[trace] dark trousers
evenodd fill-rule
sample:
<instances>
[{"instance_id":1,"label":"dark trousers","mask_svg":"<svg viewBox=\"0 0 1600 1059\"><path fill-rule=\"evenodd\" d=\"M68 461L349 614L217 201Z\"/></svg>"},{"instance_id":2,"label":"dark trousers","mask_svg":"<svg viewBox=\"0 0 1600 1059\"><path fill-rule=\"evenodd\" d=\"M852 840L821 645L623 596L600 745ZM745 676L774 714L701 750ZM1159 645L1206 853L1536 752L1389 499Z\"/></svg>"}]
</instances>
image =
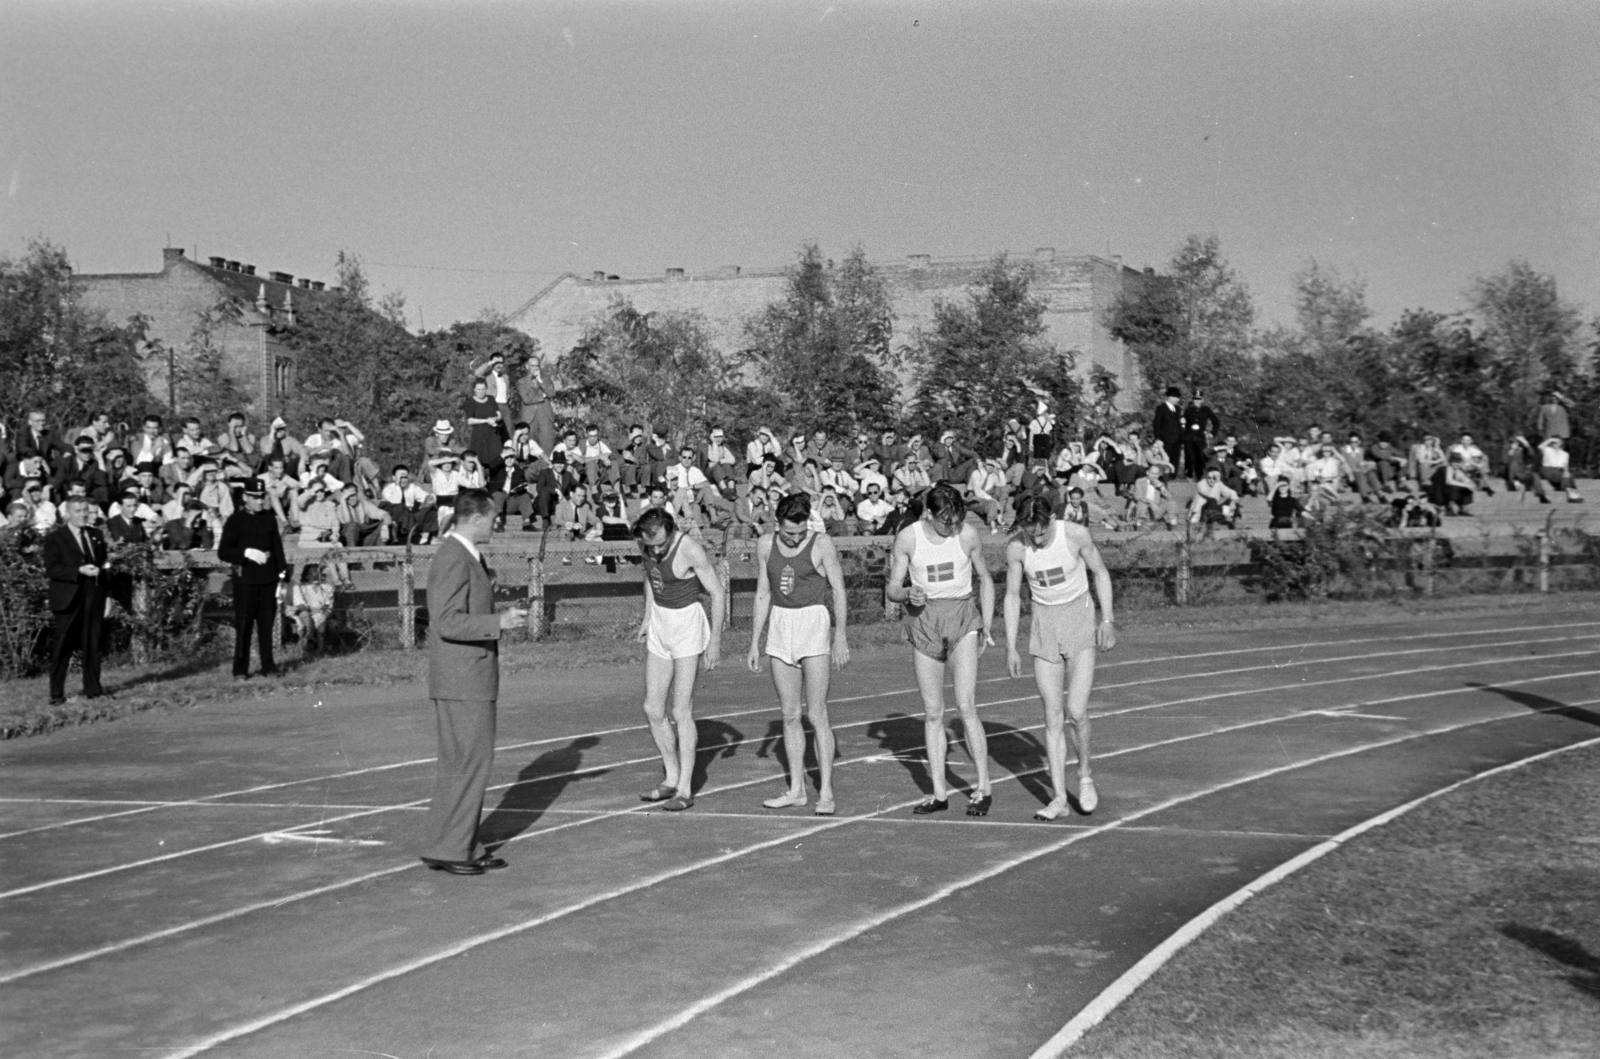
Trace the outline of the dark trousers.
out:
<instances>
[{"instance_id":1,"label":"dark trousers","mask_svg":"<svg viewBox=\"0 0 1600 1059\"><path fill-rule=\"evenodd\" d=\"M496 720L495 702L485 701L435 699L439 750L434 791L424 826L420 857L446 861L469 861L484 853L477 834L484 794L493 761Z\"/></svg>"},{"instance_id":2,"label":"dark trousers","mask_svg":"<svg viewBox=\"0 0 1600 1059\"><path fill-rule=\"evenodd\" d=\"M1197 480L1203 476L1208 460L1204 439L1186 438L1184 442L1184 451L1186 463L1185 472L1192 478Z\"/></svg>"},{"instance_id":3,"label":"dark trousers","mask_svg":"<svg viewBox=\"0 0 1600 1059\"><path fill-rule=\"evenodd\" d=\"M89 697L103 694L100 678L100 641L103 618L104 596L93 583L82 586L71 608L55 614L55 632L52 646L49 691L51 700L64 698L66 677L73 653L82 650L83 692Z\"/></svg>"},{"instance_id":4,"label":"dark trousers","mask_svg":"<svg viewBox=\"0 0 1600 1059\"><path fill-rule=\"evenodd\" d=\"M261 671L264 675L276 672L272 646L272 622L276 620L277 611L276 584L245 584L236 578L233 583L235 640L232 673L238 676L248 675L249 669L251 633L254 629L257 639Z\"/></svg>"},{"instance_id":5,"label":"dark trousers","mask_svg":"<svg viewBox=\"0 0 1600 1059\"><path fill-rule=\"evenodd\" d=\"M1172 468L1172 475L1178 475L1181 464L1180 458L1183 444L1180 440L1167 441L1163 440L1161 444L1163 449Z\"/></svg>"}]
</instances>

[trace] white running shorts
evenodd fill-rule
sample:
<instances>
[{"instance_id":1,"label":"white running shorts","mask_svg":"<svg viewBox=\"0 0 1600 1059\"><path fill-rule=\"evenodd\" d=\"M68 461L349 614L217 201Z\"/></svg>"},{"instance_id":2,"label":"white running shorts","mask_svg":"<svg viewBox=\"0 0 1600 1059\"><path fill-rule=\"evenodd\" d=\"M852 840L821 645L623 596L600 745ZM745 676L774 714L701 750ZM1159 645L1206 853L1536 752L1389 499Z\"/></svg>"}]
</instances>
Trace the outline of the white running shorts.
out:
<instances>
[{"instance_id":1,"label":"white running shorts","mask_svg":"<svg viewBox=\"0 0 1600 1059\"><path fill-rule=\"evenodd\" d=\"M686 607L672 609L651 605L647 627L646 645L648 652L662 658L675 659L701 655L710 644L711 630L705 607L698 603Z\"/></svg>"},{"instance_id":2,"label":"white running shorts","mask_svg":"<svg viewBox=\"0 0 1600 1059\"><path fill-rule=\"evenodd\" d=\"M798 665L806 657L831 655L831 624L829 608L825 605L814 605L798 608L772 606L768 628L766 654L790 665Z\"/></svg>"}]
</instances>

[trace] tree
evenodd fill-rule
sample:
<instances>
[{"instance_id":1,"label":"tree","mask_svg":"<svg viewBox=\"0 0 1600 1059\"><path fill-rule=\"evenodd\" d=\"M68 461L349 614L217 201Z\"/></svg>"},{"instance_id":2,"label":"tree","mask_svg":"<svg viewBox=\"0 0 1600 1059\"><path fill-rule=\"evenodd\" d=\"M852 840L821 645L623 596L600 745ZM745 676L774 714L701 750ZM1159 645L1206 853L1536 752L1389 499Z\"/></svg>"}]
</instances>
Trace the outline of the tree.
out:
<instances>
[{"instance_id":1,"label":"tree","mask_svg":"<svg viewBox=\"0 0 1600 1059\"><path fill-rule=\"evenodd\" d=\"M0 258L0 411L0 419L17 425L31 408L45 409L55 427L65 430L86 424L94 413L104 411L116 422L136 423L151 405L138 351L146 326L138 317L119 327L81 306L65 250L44 241L34 241L20 260Z\"/></svg>"},{"instance_id":2,"label":"tree","mask_svg":"<svg viewBox=\"0 0 1600 1059\"><path fill-rule=\"evenodd\" d=\"M448 393L449 373L437 347L410 334L404 326L403 298L393 293L375 304L358 257L341 251L336 264L337 287L297 312L298 324L286 334L287 343L297 351L300 380L290 410L308 425L324 416L347 419L365 433L368 451L383 463L416 458L432 418L457 412L464 388Z\"/></svg>"},{"instance_id":3,"label":"tree","mask_svg":"<svg viewBox=\"0 0 1600 1059\"><path fill-rule=\"evenodd\" d=\"M942 300L935 302L933 329L915 334L910 354L919 371L911 411L912 425L932 439L944 429L957 426L975 444L997 456L1007 416L1027 416L1034 406L1036 390L1049 396L1058 418L1058 429L1066 430L1081 415L1082 387L1074 371L1075 353L1058 351L1045 337L1045 300L1029 292L1034 273L1028 264L1012 265L1003 254L995 256L969 291L965 302Z\"/></svg>"},{"instance_id":4,"label":"tree","mask_svg":"<svg viewBox=\"0 0 1600 1059\"><path fill-rule=\"evenodd\" d=\"M196 313L196 321L188 341L173 359L172 391L175 401L174 414L199 417L206 425L220 423L233 411L241 410L249 401L248 395L225 370L225 336L242 322L243 310L234 299L225 298L206 310Z\"/></svg>"},{"instance_id":5,"label":"tree","mask_svg":"<svg viewBox=\"0 0 1600 1059\"><path fill-rule=\"evenodd\" d=\"M1252 332L1255 312L1248 288L1222 257L1218 237L1191 235L1169 263L1169 274L1120 297L1110 311L1107 327L1114 336L1125 342L1138 358L1146 389L1145 404L1151 404L1167 386L1177 386L1186 391L1203 390L1224 413L1245 406L1255 385L1256 364L1252 356Z\"/></svg>"},{"instance_id":6,"label":"tree","mask_svg":"<svg viewBox=\"0 0 1600 1059\"><path fill-rule=\"evenodd\" d=\"M1481 326L1481 340L1492 353L1492 373L1503 394L1501 410L1506 429L1527 430L1544 387L1570 385L1579 367L1575 348L1582 321L1577 310L1559 296L1555 277L1535 272L1526 261L1512 260L1501 274L1474 279L1467 298Z\"/></svg>"},{"instance_id":7,"label":"tree","mask_svg":"<svg viewBox=\"0 0 1600 1059\"><path fill-rule=\"evenodd\" d=\"M836 436L864 427L876 429L895 424L899 414L894 371L897 362L890 345L893 317L890 298L884 280L857 246L840 266L823 259L816 243L807 243L788 272L785 298L769 305L745 327L751 347L745 353L756 366L758 378L779 399L784 418L804 429L823 429Z\"/></svg>"},{"instance_id":8,"label":"tree","mask_svg":"<svg viewBox=\"0 0 1600 1059\"><path fill-rule=\"evenodd\" d=\"M661 431L675 446L697 435L701 427L725 421L734 411L741 389L737 384L737 366L717 349L699 314L684 312L640 312L620 297L588 326L581 341L557 361L556 368L564 387L554 396L560 404L573 408L578 416L615 435L636 422Z\"/></svg>"}]
</instances>

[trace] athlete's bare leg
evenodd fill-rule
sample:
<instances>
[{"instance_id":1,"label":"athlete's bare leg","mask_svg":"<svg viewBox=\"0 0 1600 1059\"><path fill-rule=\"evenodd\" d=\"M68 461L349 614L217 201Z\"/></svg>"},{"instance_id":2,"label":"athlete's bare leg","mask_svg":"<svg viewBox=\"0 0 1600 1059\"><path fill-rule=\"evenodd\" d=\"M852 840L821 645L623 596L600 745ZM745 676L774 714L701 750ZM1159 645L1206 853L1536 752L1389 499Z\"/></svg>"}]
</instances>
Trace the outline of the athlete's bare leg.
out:
<instances>
[{"instance_id":1,"label":"athlete's bare leg","mask_svg":"<svg viewBox=\"0 0 1600 1059\"><path fill-rule=\"evenodd\" d=\"M979 633L974 632L962 638L950 651L949 663L954 687L957 708L963 723L968 751L973 760L977 772L976 797L987 797L991 792L986 734L976 711L976 685Z\"/></svg>"},{"instance_id":2,"label":"athlete's bare leg","mask_svg":"<svg viewBox=\"0 0 1600 1059\"><path fill-rule=\"evenodd\" d=\"M1052 800L1035 814L1040 819L1055 819L1065 812L1068 804L1065 777L1066 736L1064 731L1063 688L1065 677L1065 663L1058 660L1047 660L1034 656L1033 661L1035 681L1043 705L1045 746L1052 793Z\"/></svg>"},{"instance_id":3,"label":"athlete's bare leg","mask_svg":"<svg viewBox=\"0 0 1600 1059\"><path fill-rule=\"evenodd\" d=\"M673 659L672 696L672 721L676 731L678 759L678 777L677 790L679 799L693 802L692 786L697 746L697 730L692 713L694 693L701 655ZM673 807L670 801L666 807Z\"/></svg>"},{"instance_id":4,"label":"athlete's bare leg","mask_svg":"<svg viewBox=\"0 0 1600 1059\"><path fill-rule=\"evenodd\" d=\"M1054 819L1066 810L1065 756L1068 733L1064 721L1070 721L1070 736L1077 756L1080 808L1091 813L1099 802L1092 778L1088 703L1093 684L1096 650L1090 648L1073 656L1065 663L1034 658L1036 683L1044 706L1047 756L1054 795L1050 804L1035 814L1039 819Z\"/></svg>"},{"instance_id":5,"label":"athlete's bare leg","mask_svg":"<svg viewBox=\"0 0 1600 1059\"><path fill-rule=\"evenodd\" d=\"M815 655L802 659L806 697L807 713L811 721L815 740L815 751L819 769L818 803L817 812L825 814L833 809L832 764L835 753L835 741L828 710L828 694L830 685L832 660L830 655Z\"/></svg>"},{"instance_id":6,"label":"athlete's bare leg","mask_svg":"<svg viewBox=\"0 0 1600 1059\"><path fill-rule=\"evenodd\" d=\"M924 730L926 751L934 801L948 800L948 788L946 782L946 736L944 724L944 699L943 686L946 664L913 649L914 670L925 709Z\"/></svg>"},{"instance_id":7,"label":"athlete's bare leg","mask_svg":"<svg viewBox=\"0 0 1600 1059\"><path fill-rule=\"evenodd\" d=\"M662 760L664 769L664 786L675 789L679 786L679 762L677 740L667 708L667 701L675 670L675 661L646 651L645 664L645 693L643 707L652 736Z\"/></svg>"},{"instance_id":8,"label":"athlete's bare leg","mask_svg":"<svg viewBox=\"0 0 1600 1059\"><path fill-rule=\"evenodd\" d=\"M805 740L801 719L804 707L804 683L809 674L804 671L801 665L793 665L768 655L772 682L779 698L782 717L785 756L788 765L789 785L785 795L764 800L763 805L768 808L800 807L807 804L803 763Z\"/></svg>"}]
</instances>

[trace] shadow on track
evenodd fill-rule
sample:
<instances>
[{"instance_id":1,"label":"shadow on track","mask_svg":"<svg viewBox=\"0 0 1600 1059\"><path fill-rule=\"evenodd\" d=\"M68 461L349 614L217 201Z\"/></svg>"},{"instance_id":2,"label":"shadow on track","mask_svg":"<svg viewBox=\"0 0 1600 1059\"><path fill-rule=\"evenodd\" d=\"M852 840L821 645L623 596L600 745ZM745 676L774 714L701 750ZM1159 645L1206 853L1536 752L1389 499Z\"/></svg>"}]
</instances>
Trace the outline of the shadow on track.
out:
<instances>
[{"instance_id":1,"label":"shadow on track","mask_svg":"<svg viewBox=\"0 0 1600 1059\"><path fill-rule=\"evenodd\" d=\"M1571 706L1561 701L1528 692L1505 688L1478 682L1468 682L1467 686L1477 690L1491 692L1532 710L1554 714L1595 726L1600 727L1600 713L1581 707Z\"/></svg>"},{"instance_id":2,"label":"shadow on track","mask_svg":"<svg viewBox=\"0 0 1600 1059\"><path fill-rule=\"evenodd\" d=\"M1554 961L1579 972L1565 977L1569 983L1593 999L1600 1000L1600 957L1588 952L1581 942L1550 930L1528 927L1512 923L1500 927L1501 934L1534 950Z\"/></svg>"},{"instance_id":3,"label":"shadow on track","mask_svg":"<svg viewBox=\"0 0 1600 1059\"><path fill-rule=\"evenodd\" d=\"M1042 804L1048 805L1054 797L1048 774L1048 759L1046 749L1042 742L1031 733L1000 723L985 721L984 727L988 740L990 758L1017 778L1019 784Z\"/></svg>"},{"instance_id":4,"label":"shadow on track","mask_svg":"<svg viewBox=\"0 0 1600 1059\"><path fill-rule=\"evenodd\" d=\"M715 720L696 720L697 748L695 765L691 781L691 790L697 791L703 788L708 778L708 768L711 761L718 757L729 758L737 753L739 744L745 740L742 731L724 722Z\"/></svg>"},{"instance_id":5,"label":"shadow on track","mask_svg":"<svg viewBox=\"0 0 1600 1059\"><path fill-rule=\"evenodd\" d=\"M542 816L572 782L605 776L607 770L577 776L569 774L582 768L584 752L598 746L601 740L593 735L575 739L567 746L542 753L522 769L515 784L506 790L500 803L481 823L480 832L486 845L504 843L524 832Z\"/></svg>"},{"instance_id":6,"label":"shadow on track","mask_svg":"<svg viewBox=\"0 0 1600 1059\"><path fill-rule=\"evenodd\" d=\"M787 752L780 753L779 748L783 746L784 728L781 718L770 722L756 752L757 758L772 758L780 763L786 784L793 781L789 773ZM809 717L802 717L801 723L805 748L803 758L803 768L813 788L820 788L821 776L816 753L815 730ZM834 759L838 760L840 756L836 746Z\"/></svg>"},{"instance_id":7,"label":"shadow on track","mask_svg":"<svg viewBox=\"0 0 1600 1059\"><path fill-rule=\"evenodd\" d=\"M893 713L869 725L866 734L904 766L921 793L932 796L933 786L927 764L923 717ZM970 790L970 784L949 767L954 748L959 744L966 751L964 739L959 737L959 720L947 726L947 738L950 749L947 753L946 782L950 789L964 792Z\"/></svg>"}]
</instances>

